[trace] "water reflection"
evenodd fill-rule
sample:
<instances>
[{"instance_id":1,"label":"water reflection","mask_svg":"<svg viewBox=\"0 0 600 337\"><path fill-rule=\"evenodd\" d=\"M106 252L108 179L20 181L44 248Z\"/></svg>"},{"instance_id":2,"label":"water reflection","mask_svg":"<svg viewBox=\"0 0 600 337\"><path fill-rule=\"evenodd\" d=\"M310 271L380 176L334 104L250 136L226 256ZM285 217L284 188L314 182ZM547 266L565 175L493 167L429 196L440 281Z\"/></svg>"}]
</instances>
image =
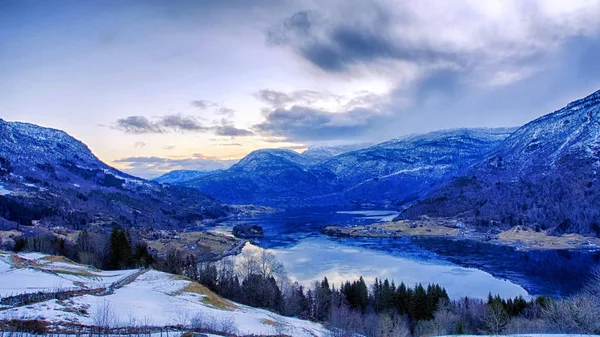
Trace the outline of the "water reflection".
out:
<instances>
[{"instance_id":1,"label":"water reflection","mask_svg":"<svg viewBox=\"0 0 600 337\"><path fill-rule=\"evenodd\" d=\"M375 277L393 279L398 283L402 281L408 284L436 282L445 287L453 298L468 295L472 297L486 297L489 292L507 297L530 294L567 295L579 290L582 286L591 267L600 263L600 253L557 251L518 252L511 248L476 242L430 238L408 239L338 239L325 237L318 232L319 227L330 224L365 224L395 217L397 213L386 211L313 213L302 212L273 214L231 219L214 228L215 231L229 232L235 224L258 224L265 229L265 237L255 243L262 249L268 249L275 253L286 268L291 278L307 285L326 276L335 283L363 276L370 283ZM245 249L259 249L254 244Z\"/></svg>"}]
</instances>

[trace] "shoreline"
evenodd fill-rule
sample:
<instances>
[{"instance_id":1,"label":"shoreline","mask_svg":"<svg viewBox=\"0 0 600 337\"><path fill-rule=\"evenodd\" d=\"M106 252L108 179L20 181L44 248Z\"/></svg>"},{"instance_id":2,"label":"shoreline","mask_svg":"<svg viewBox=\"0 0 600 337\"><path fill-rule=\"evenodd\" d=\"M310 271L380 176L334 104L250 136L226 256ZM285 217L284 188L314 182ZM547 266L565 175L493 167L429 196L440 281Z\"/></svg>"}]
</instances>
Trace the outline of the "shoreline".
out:
<instances>
[{"instance_id":1,"label":"shoreline","mask_svg":"<svg viewBox=\"0 0 600 337\"><path fill-rule=\"evenodd\" d=\"M428 219L424 220L403 220L388 222L383 222L364 225L348 226L332 225L321 227L320 232L330 237L347 238L417 238L437 238L473 241L511 247L522 251L545 250L566 250L589 251L600 251L600 238L587 237L577 234L567 234L559 236L554 236L542 231L538 232L520 226L516 226L506 230L492 229L485 232L466 225L460 221L444 219Z\"/></svg>"}]
</instances>

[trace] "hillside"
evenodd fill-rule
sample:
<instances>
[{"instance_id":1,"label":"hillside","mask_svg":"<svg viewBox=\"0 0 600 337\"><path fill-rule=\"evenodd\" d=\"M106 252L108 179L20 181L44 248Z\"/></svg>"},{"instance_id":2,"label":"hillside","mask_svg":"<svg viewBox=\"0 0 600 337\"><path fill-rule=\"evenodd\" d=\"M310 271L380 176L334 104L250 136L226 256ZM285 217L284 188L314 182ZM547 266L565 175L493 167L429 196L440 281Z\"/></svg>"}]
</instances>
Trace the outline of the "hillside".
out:
<instances>
[{"instance_id":1,"label":"hillside","mask_svg":"<svg viewBox=\"0 0 600 337\"><path fill-rule=\"evenodd\" d=\"M178 228L188 226L196 221L225 215L229 209L216 200L201 193L197 190L161 184L130 176L107 165L94 156L87 146L62 131L25 123L7 122L0 119L0 194L0 217L4 218L2 228L31 225L33 220L41 220L41 224L50 222L54 225L63 225L79 228L91 223L100 224L109 224L116 222L122 225L153 226L160 228Z\"/></svg>"},{"instance_id":2,"label":"hillside","mask_svg":"<svg viewBox=\"0 0 600 337\"><path fill-rule=\"evenodd\" d=\"M350 152L342 152L350 148L312 148L301 154L289 150L263 149L251 153L229 169L192 179L183 178L171 180L172 183L196 188L205 193L225 202L236 204L254 204L287 208L331 206L341 207L388 206L397 206L416 198L442 180L478 161L490 150L509 135L512 129L457 129L410 136Z\"/></svg>"},{"instance_id":3,"label":"hillside","mask_svg":"<svg viewBox=\"0 0 600 337\"><path fill-rule=\"evenodd\" d=\"M555 233L579 233L600 236L600 185L598 179L598 171L600 167L600 90L589 96L571 103L559 110L534 120L516 131L463 175L432 191L426 198L407 210L403 216L407 218L417 218L423 215L438 217L455 217L470 223L486 226L494 225L504 227L519 225L541 230L548 229Z\"/></svg>"},{"instance_id":4,"label":"hillside","mask_svg":"<svg viewBox=\"0 0 600 337\"><path fill-rule=\"evenodd\" d=\"M33 253L17 255L0 251L0 296L2 300L0 307L0 319L43 320L56 325L78 325L110 327L133 327L150 326L155 328L168 326L197 327L210 327L221 332L239 335L277 335L284 333L294 336L326 336L326 330L319 324L278 315L271 312L246 306L220 298L203 286L180 276L149 270L103 271L76 264L64 258ZM25 305L14 301L10 304L7 297L11 294L30 294L39 292L67 294L67 298L35 301L35 297L20 296L17 300L26 299L34 302Z\"/></svg>"}]
</instances>

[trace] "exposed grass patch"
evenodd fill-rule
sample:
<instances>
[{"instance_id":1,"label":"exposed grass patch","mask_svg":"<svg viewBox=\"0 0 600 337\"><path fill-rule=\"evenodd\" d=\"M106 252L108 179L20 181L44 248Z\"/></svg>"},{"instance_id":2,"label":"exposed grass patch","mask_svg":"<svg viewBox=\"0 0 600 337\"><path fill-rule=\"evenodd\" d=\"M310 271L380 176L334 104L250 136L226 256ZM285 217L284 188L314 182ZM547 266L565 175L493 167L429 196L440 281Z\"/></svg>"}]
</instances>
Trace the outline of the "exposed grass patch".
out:
<instances>
[{"instance_id":1,"label":"exposed grass patch","mask_svg":"<svg viewBox=\"0 0 600 337\"><path fill-rule=\"evenodd\" d=\"M75 264L75 262L63 256L48 255L43 257L40 259L42 260L53 262L60 262L72 264Z\"/></svg>"},{"instance_id":2,"label":"exposed grass patch","mask_svg":"<svg viewBox=\"0 0 600 337\"><path fill-rule=\"evenodd\" d=\"M280 323L269 319L264 319L260 322L263 324L272 326L276 327L281 325Z\"/></svg>"},{"instance_id":3,"label":"exposed grass patch","mask_svg":"<svg viewBox=\"0 0 600 337\"><path fill-rule=\"evenodd\" d=\"M236 309L239 307L231 302L222 298L214 293L204 286L194 282L191 282L186 286L182 289L172 294L173 295L179 295L183 293L189 293L198 294L203 296L202 301L205 304L213 307L218 309L231 311Z\"/></svg>"},{"instance_id":4,"label":"exposed grass patch","mask_svg":"<svg viewBox=\"0 0 600 337\"><path fill-rule=\"evenodd\" d=\"M100 275L94 274L86 270L74 270L54 269L47 269L47 271L53 272L59 274L70 275L83 277L90 278L98 278L99 276Z\"/></svg>"}]
</instances>

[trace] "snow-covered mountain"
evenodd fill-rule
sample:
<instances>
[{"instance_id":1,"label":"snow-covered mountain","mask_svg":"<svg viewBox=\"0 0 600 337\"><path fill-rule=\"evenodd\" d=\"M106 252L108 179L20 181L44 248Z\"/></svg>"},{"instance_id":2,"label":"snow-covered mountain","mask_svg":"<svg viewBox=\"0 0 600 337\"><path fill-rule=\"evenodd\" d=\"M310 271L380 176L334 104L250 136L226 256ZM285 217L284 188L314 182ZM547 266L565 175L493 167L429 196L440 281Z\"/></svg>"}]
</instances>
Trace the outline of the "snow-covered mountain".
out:
<instances>
[{"instance_id":1,"label":"snow-covered mountain","mask_svg":"<svg viewBox=\"0 0 600 337\"><path fill-rule=\"evenodd\" d=\"M342 185L347 187L344 192L346 199L357 201L364 203L383 200L396 203L414 199L440 181L480 160L483 156L507 137L515 130L507 127L496 129L462 129L438 131L420 135L412 135L382 143L368 148L339 155L321 164L322 168L333 172Z\"/></svg>"},{"instance_id":2,"label":"snow-covered mountain","mask_svg":"<svg viewBox=\"0 0 600 337\"><path fill-rule=\"evenodd\" d=\"M409 136L355 151L345 152L341 149L313 149L301 154L289 150L265 149L253 152L229 169L214 174L176 183L196 188L209 195L229 203L255 204L287 208L321 206L394 205L415 198L444 178L482 159L486 153L509 135L512 129L459 129ZM325 158L336 151L342 153L323 161L316 158Z\"/></svg>"},{"instance_id":3,"label":"snow-covered mountain","mask_svg":"<svg viewBox=\"0 0 600 337\"><path fill-rule=\"evenodd\" d=\"M121 172L105 164L92 154L87 146L62 131L25 123L7 122L0 119L0 194L0 216L14 223L30 225L32 220L46 219L56 225L84 226L89 223L110 224L114 221L123 225L142 225L163 227L184 226L195 220L224 215L227 209L215 200L195 190L151 182Z\"/></svg>"},{"instance_id":4,"label":"snow-covered mountain","mask_svg":"<svg viewBox=\"0 0 600 337\"><path fill-rule=\"evenodd\" d=\"M273 205L295 207L300 200L304 206L306 200L334 192L335 178L330 172L311 167L311 162L294 151L278 149L263 149L252 152L230 168L215 174L183 182L182 185L196 188L203 192L227 203L242 204Z\"/></svg>"},{"instance_id":5,"label":"snow-covered mountain","mask_svg":"<svg viewBox=\"0 0 600 337\"><path fill-rule=\"evenodd\" d=\"M352 144L333 146L312 146L308 148L308 149L301 153L301 156L309 160L313 164L317 164L334 157L351 151L354 151L371 146L373 144L362 143L360 144Z\"/></svg>"},{"instance_id":6,"label":"snow-covered mountain","mask_svg":"<svg viewBox=\"0 0 600 337\"><path fill-rule=\"evenodd\" d=\"M208 171L188 170L174 170L152 180L160 183L169 184L180 184L187 181L199 178L210 175L216 173L223 171L221 170Z\"/></svg>"},{"instance_id":7,"label":"snow-covered mountain","mask_svg":"<svg viewBox=\"0 0 600 337\"><path fill-rule=\"evenodd\" d=\"M421 215L446 216L458 217L470 222L487 225L491 222L503 226L520 225L543 229L552 228L557 232L576 232L600 235L600 182L597 177L600 167L600 90L589 96L571 103L559 110L539 118L523 126L501 143L464 175L433 191L428 198L415 205L404 214L408 217L417 217Z\"/></svg>"}]
</instances>

